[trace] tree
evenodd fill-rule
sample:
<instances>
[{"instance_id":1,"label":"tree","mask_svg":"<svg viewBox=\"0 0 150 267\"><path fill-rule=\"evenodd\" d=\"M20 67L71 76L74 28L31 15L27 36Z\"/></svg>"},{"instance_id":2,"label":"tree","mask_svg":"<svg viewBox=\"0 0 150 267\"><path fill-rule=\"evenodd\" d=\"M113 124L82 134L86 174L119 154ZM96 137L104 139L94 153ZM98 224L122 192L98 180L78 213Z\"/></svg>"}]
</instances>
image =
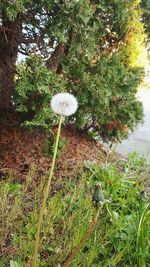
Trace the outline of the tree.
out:
<instances>
[{"instance_id":1,"label":"tree","mask_svg":"<svg viewBox=\"0 0 150 267\"><path fill-rule=\"evenodd\" d=\"M0 6L1 10L0 19L1 23L0 30L0 64L1 68L0 81L0 91L1 95L0 106L4 108L8 108L12 96L18 111L23 112L27 125L48 127L49 123L54 123L54 118L52 114L48 109L51 96L54 92L63 91L69 91L73 93L78 97L79 103L79 107L76 118L71 118L71 123L75 121L77 127L91 130L95 133L101 135L104 140L119 139L126 134L129 129L132 130L135 125L142 120L142 107L139 101L135 97L136 90L141 79L142 73L138 59L140 54L144 36L143 26L140 20L141 16L140 4L138 0L127 1L115 0L108 1L108 0L99 1L95 0L40 0L2 0ZM22 54L28 59L16 68L16 62L18 54ZM14 76L17 80L14 85Z\"/></svg>"}]
</instances>

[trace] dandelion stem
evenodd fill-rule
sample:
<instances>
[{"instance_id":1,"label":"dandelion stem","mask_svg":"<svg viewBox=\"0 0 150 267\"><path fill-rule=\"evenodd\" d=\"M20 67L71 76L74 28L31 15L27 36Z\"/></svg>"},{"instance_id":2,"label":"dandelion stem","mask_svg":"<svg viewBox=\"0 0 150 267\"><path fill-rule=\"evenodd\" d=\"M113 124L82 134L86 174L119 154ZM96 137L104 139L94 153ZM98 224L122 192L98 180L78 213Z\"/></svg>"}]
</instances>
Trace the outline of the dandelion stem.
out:
<instances>
[{"instance_id":1,"label":"dandelion stem","mask_svg":"<svg viewBox=\"0 0 150 267\"><path fill-rule=\"evenodd\" d=\"M54 150L54 156L53 154L52 164L50 170L47 184L44 191L44 195L40 210L38 223L37 228L36 237L35 241L34 252L33 267L36 267L37 265L37 259L39 247L40 236L40 232L42 224L44 214L46 203L50 190L51 182L53 174L55 164L57 153L59 141L63 116L61 115L59 119L59 124L57 134Z\"/></svg>"}]
</instances>

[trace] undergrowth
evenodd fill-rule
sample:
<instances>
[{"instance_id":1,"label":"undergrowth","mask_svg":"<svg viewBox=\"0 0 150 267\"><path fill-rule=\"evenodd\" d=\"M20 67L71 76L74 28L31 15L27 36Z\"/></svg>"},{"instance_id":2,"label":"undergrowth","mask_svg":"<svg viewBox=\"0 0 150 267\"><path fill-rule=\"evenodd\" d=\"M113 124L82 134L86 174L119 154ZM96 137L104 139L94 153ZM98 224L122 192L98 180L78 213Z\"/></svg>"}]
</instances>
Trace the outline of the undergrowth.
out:
<instances>
[{"instance_id":1,"label":"undergrowth","mask_svg":"<svg viewBox=\"0 0 150 267\"><path fill-rule=\"evenodd\" d=\"M95 208L92 200L92 196L95 185L100 181L105 201L96 225L95 229L89 239L83 246L75 257L70 265L72 267L80 266L87 267L131 267L136 266L141 267L150 265L149 233L150 229L150 216L148 208L148 198L146 197L141 177L144 173L148 180L150 176L150 167L142 160L138 160L134 154L126 163L122 162L105 165L94 165L85 164L82 173L76 180L70 176L70 178L65 180L60 180L57 182L64 185L62 190L50 196L47 204L41 236L41 243L38 264L39 267L60 267L65 261L75 247L77 247L86 234L92 222L95 212ZM34 242L38 217L38 208L42 198L42 190L47 178L45 174L38 183L34 181L35 170L31 169L24 184L15 183L10 175L7 180L1 180L0 185L0 267L30 267L33 255L34 247ZM141 261L143 266L138 266Z\"/></svg>"}]
</instances>

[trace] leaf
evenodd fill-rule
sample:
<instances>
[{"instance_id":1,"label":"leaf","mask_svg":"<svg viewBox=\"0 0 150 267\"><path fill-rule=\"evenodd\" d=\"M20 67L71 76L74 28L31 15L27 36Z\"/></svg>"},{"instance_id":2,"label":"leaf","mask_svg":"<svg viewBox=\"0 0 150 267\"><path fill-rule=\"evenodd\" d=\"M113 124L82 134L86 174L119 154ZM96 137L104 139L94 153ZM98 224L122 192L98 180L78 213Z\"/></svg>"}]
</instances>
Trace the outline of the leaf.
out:
<instances>
[{"instance_id":1,"label":"leaf","mask_svg":"<svg viewBox=\"0 0 150 267\"><path fill-rule=\"evenodd\" d=\"M21 189L22 185L18 183L12 184L14 183L8 183L9 192L11 192L12 193Z\"/></svg>"},{"instance_id":2,"label":"leaf","mask_svg":"<svg viewBox=\"0 0 150 267\"><path fill-rule=\"evenodd\" d=\"M22 267L22 264L19 263L15 261L11 260L10 261L10 267Z\"/></svg>"}]
</instances>

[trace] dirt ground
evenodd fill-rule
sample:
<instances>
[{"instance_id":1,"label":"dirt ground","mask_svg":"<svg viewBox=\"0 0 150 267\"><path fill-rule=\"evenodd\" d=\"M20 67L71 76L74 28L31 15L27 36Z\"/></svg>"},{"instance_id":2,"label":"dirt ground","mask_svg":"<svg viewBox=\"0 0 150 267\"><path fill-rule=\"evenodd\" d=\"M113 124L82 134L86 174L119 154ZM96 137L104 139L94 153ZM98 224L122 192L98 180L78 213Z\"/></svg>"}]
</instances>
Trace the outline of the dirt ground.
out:
<instances>
[{"instance_id":1,"label":"dirt ground","mask_svg":"<svg viewBox=\"0 0 150 267\"><path fill-rule=\"evenodd\" d=\"M48 170L51 164L51 159L52 155L44 155L48 153L49 145L51 137L47 135L43 132L37 131L31 131L24 129L12 127L4 127L0 129L0 177L5 178L11 172L14 179L20 182L24 180L30 168L33 163L36 167L37 171L37 177L38 177ZM100 162L103 161L104 163L106 156L106 150L99 144L98 144L89 137L82 131L78 131L71 127L67 127L62 129L61 134L61 139L64 143L59 156L57 160L57 172L62 173L64 168L72 169L76 166L77 167L81 166L85 160ZM55 135L56 129L53 130Z\"/></svg>"},{"instance_id":2,"label":"dirt ground","mask_svg":"<svg viewBox=\"0 0 150 267\"><path fill-rule=\"evenodd\" d=\"M34 167L34 178L35 183L38 182L40 177L50 169L52 157L52 153L51 148L54 142L52 136L56 136L57 129L53 129L53 135L49 135L44 132L37 130L32 131L22 128L9 126L9 127L3 126L0 130L0 179L6 179L10 174L13 180L20 183L24 182L30 170ZM108 149L105 148L100 144L91 139L85 132L77 130L71 126L62 128L60 143L62 147L58 152L59 156L56 161L55 169L52 186L53 190L53 193L63 186L61 181L66 178L66 180L70 176L74 175L76 180L80 176L81 170L85 161L93 161L99 163L106 163L108 154ZM142 179L145 185L146 191L149 192L150 185L148 177L143 173ZM120 154L115 153L112 160L114 161L122 159L124 161L128 160Z\"/></svg>"}]
</instances>

